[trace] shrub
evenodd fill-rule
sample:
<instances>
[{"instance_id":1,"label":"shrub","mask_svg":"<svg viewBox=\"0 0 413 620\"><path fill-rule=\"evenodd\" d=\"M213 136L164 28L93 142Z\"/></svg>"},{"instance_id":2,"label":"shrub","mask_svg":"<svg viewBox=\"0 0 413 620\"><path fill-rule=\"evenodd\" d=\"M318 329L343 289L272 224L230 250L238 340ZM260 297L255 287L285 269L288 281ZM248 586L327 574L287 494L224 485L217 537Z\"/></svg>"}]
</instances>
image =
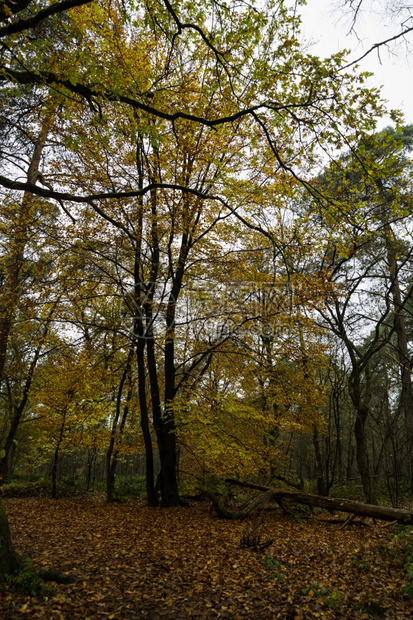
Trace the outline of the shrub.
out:
<instances>
[{"instance_id":1,"label":"shrub","mask_svg":"<svg viewBox=\"0 0 413 620\"><path fill-rule=\"evenodd\" d=\"M115 496L120 497L139 497L146 493L146 486L145 477L138 475L131 475L127 476L117 476L115 482Z\"/></svg>"},{"instance_id":2,"label":"shrub","mask_svg":"<svg viewBox=\"0 0 413 620\"><path fill-rule=\"evenodd\" d=\"M41 599L47 596L53 596L56 594L56 590L45 584L44 580L43 580L35 569L31 560L27 558L23 560L23 564L21 572L15 577L9 578L9 582L13 585L16 591L21 594L26 594Z\"/></svg>"}]
</instances>

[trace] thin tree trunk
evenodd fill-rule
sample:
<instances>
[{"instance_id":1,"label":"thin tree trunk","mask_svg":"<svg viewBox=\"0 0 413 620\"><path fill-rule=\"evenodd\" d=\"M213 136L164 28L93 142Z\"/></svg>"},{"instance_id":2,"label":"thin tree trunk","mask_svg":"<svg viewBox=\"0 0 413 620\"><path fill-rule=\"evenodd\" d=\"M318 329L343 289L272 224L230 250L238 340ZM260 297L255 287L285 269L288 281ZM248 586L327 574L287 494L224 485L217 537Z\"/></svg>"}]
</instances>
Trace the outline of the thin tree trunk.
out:
<instances>
[{"instance_id":1,"label":"thin tree trunk","mask_svg":"<svg viewBox=\"0 0 413 620\"><path fill-rule=\"evenodd\" d=\"M57 500L57 471L58 461L60 449L64 434L66 417L67 409L63 410L63 416L62 423L60 429L59 436L54 454L52 469L51 475L52 483L52 498Z\"/></svg>"},{"instance_id":2,"label":"thin tree trunk","mask_svg":"<svg viewBox=\"0 0 413 620\"><path fill-rule=\"evenodd\" d=\"M169 298L166 314L166 332L164 352L164 378L165 382L164 395L163 438L163 453L161 460L160 484L163 506L176 506L180 504L178 485L176 430L174 406L174 400L176 395L175 376L175 320L176 306L181 289L185 264L191 244L191 238L189 234L184 232L181 239L181 246L176 271L173 277L173 284ZM173 274L172 264L170 262L170 269Z\"/></svg>"},{"instance_id":3,"label":"thin tree trunk","mask_svg":"<svg viewBox=\"0 0 413 620\"><path fill-rule=\"evenodd\" d=\"M4 455L0 462L0 479L2 478L4 482L9 482L10 453L15 442L16 435L27 403L35 372L44 342L48 334L50 325L50 321L56 308L57 301L53 306L46 319L46 324L38 346L31 362L24 386L22 396L18 405L13 408L13 414L8 434L3 447Z\"/></svg>"},{"instance_id":4,"label":"thin tree trunk","mask_svg":"<svg viewBox=\"0 0 413 620\"><path fill-rule=\"evenodd\" d=\"M327 488L323 474L323 467L319 436L318 429L314 424L313 429L313 444L315 453L316 461L317 487L317 493L322 496L328 496Z\"/></svg>"},{"instance_id":5,"label":"thin tree trunk","mask_svg":"<svg viewBox=\"0 0 413 620\"><path fill-rule=\"evenodd\" d=\"M166 506L177 506L180 502L178 487L177 472L177 457L176 434L174 411L175 382L174 343L173 336L169 335L166 339L164 357L165 379L165 409L163 417L164 451L163 458L161 461L161 485L162 503Z\"/></svg>"},{"instance_id":6,"label":"thin tree trunk","mask_svg":"<svg viewBox=\"0 0 413 620\"><path fill-rule=\"evenodd\" d=\"M95 463L97 454L97 450L96 447L91 448L93 449L88 450L87 468L87 472L86 491L88 492L90 491L92 476L92 468Z\"/></svg>"},{"instance_id":7,"label":"thin tree trunk","mask_svg":"<svg viewBox=\"0 0 413 620\"><path fill-rule=\"evenodd\" d=\"M145 461L146 467L145 471L147 499L149 506L155 507L159 504L155 488L153 449L149 423L149 416L146 392L146 383L144 353L145 341L142 336L138 341L137 346L138 386L140 409L140 418L145 450Z\"/></svg>"},{"instance_id":8,"label":"thin tree trunk","mask_svg":"<svg viewBox=\"0 0 413 620\"><path fill-rule=\"evenodd\" d=\"M106 454L105 468L106 474L106 499L110 504L114 499L114 490L115 474L117 459L117 450L114 454L114 448L118 427L117 429L120 416L122 396L125 382L131 371L131 364L134 352L134 345L133 343L129 350L127 361L121 379L117 395L116 404L116 411L111 430L111 434L108 448ZM121 435L125 424L129 408L127 404L124 409L124 413L119 434ZM131 393L131 389L128 389L127 401L128 403L132 395Z\"/></svg>"}]
</instances>

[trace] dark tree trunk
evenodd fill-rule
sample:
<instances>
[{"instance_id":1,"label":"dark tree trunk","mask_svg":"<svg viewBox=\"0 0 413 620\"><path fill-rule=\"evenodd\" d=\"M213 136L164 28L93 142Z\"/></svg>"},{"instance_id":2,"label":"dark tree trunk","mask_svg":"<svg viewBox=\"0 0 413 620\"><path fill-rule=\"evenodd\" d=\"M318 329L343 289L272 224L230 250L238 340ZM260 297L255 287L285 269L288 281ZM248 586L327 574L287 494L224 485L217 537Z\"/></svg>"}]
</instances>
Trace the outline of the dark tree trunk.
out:
<instances>
[{"instance_id":1,"label":"dark tree trunk","mask_svg":"<svg viewBox=\"0 0 413 620\"><path fill-rule=\"evenodd\" d=\"M370 472L369 460L366 443L365 427L368 411L361 409L357 414L354 428L356 444L356 457L358 468L361 478L363 490L366 501L371 504L376 504Z\"/></svg>"},{"instance_id":2,"label":"dark tree trunk","mask_svg":"<svg viewBox=\"0 0 413 620\"><path fill-rule=\"evenodd\" d=\"M15 575L19 571L21 564L20 558L13 549L7 517L4 508L3 503L0 496L0 581L3 581L6 575Z\"/></svg>"},{"instance_id":3,"label":"dark tree trunk","mask_svg":"<svg viewBox=\"0 0 413 620\"><path fill-rule=\"evenodd\" d=\"M18 428L20 423L20 419L21 415L19 409L21 408L16 408L18 409L14 411L9 430L3 449L4 449L4 454L0 461L0 476L3 482L6 483L10 481L10 476L11 454Z\"/></svg>"},{"instance_id":4,"label":"dark tree trunk","mask_svg":"<svg viewBox=\"0 0 413 620\"><path fill-rule=\"evenodd\" d=\"M136 224L136 239L134 263L134 293L130 308L133 316L133 331L136 342L136 354L138 377L138 393L140 409L140 419L145 449L145 471L147 499L149 506L156 507L159 503L155 488L153 447L151 434L147 394L147 382L145 358L145 349L147 337L145 321L151 313L151 305L153 293L153 286L146 290L143 271L141 249L142 249L144 200L141 196L138 200L138 212ZM145 153L142 136L137 140L136 157L136 162L138 174L138 186L141 190L144 186L145 168ZM154 245L155 256L152 256L151 281L155 283L158 266L157 239L153 229L157 222L152 221L152 237ZM151 202L156 204L156 192L151 192Z\"/></svg>"},{"instance_id":5,"label":"dark tree trunk","mask_svg":"<svg viewBox=\"0 0 413 620\"><path fill-rule=\"evenodd\" d=\"M25 382L22 395L20 401L13 409L13 414L8 434L3 448L5 453L0 462L0 474L5 482L9 481L10 466L13 446L15 446L17 433L28 399L33 380L36 367L40 357L43 345L49 331L50 321L55 310L57 303L56 301L47 318L45 327L41 335L39 344L33 356Z\"/></svg>"},{"instance_id":6,"label":"dark tree trunk","mask_svg":"<svg viewBox=\"0 0 413 620\"><path fill-rule=\"evenodd\" d=\"M91 486L92 476L92 469L96 461L97 454L97 450L96 447L95 447L90 450L88 450L87 469L86 491L89 492Z\"/></svg>"},{"instance_id":7,"label":"dark tree trunk","mask_svg":"<svg viewBox=\"0 0 413 620\"><path fill-rule=\"evenodd\" d=\"M318 494L322 496L328 496L327 488L325 480L323 473L323 465L318 430L315 425L313 428L313 442L316 460L317 491Z\"/></svg>"},{"instance_id":8,"label":"dark tree trunk","mask_svg":"<svg viewBox=\"0 0 413 620\"><path fill-rule=\"evenodd\" d=\"M154 351L154 342L152 338L147 339L147 350L148 366L151 388L152 409L153 415L153 421L157 437L158 448L160 461L160 470L157 483L161 496L161 500L162 506L169 507L179 505L179 498L176 473L176 452L175 429L173 418L169 411L162 412L156 362Z\"/></svg>"},{"instance_id":9,"label":"dark tree trunk","mask_svg":"<svg viewBox=\"0 0 413 620\"><path fill-rule=\"evenodd\" d=\"M173 285L169 297L166 314L166 331L164 357L164 378L165 382L164 397L163 432L164 437L163 446L163 454L161 458L160 485L162 497L162 504L166 506L176 506L181 504L178 487L178 466L174 401L176 395L175 358L175 320L176 306L181 290L185 265L192 242L190 234L184 231L182 235L179 256L175 273L173 277ZM173 265L169 265L173 274Z\"/></svg>"},{"instance_id":10,"label":"dark tree trunk","mask_svg":"<svg viewBox=\"0 0 413 620\"><path fill-rule=\"evenodd\" d=\"M177 476L177 454L175 421L173 403L175 395L175 375L174 352L174 345L173 336L168 336L165 345L164 361L165 375L165 409L163 417L163 433L164 431L163 454L161 460L160 486L162 497L162 504L165 506L176 506L180 504Z\"/></svg>"},{"instance_id":11,"label":"dark tree trunk","mask_svg":"<svg viewBox=\"0 0 413 620\"><path fill-rule=\"evenodd\" d=\"M115 474L115 467L112 467L113 463L111 456L107 452L106 457L105 467L106 473L106 500L109 504L114 501L114 496Z\"/></svg>"},{"instance_id":12,"label":"dark tree trunk","mask_svg":"<svg viewBox=\"0 0 413 620\"><path fill-rule=\"evenodd\" d=\"M144 353L145 341L142 336L138 341L137 346L138 385L140 409L140 417L145 449L146 477L146 486L147 498L149 506L155 507L159 504L155 488L153 449L149 423L149 417L146 393L146 385L145 368Z\"/></svg>"},{"instance_id":13,"label":"dark tree trunk","mask_svg":"<svg viewBox=\"0 0 413 620\"><path fill-rule=\"evenodd\" d=\"M116 404L116 411L112 426L109 444L106 454L105 470L106 472L106 501L111 503L114 499L114 492L115 476L117 461L118 451L114 451L114 447L117 433L121 437L124 428L129 410L129 402L132 396L131 383L129 384L129 388L127 394L126 402L119 430L118 425L120 416L122 396L125 383L128 377L131 382L131 364L134 352L134 345L132 345L129 351L126 363L121 379L117 395Z\"/></svg>"},{"instance_id":14,"label":"dark tree trunk","mask_svg":"<svg viewBox=\"0 0 413 620\"><path fill-rule=\"evenodd\" d=\"M370 399L370 384L368 364L367 363L364 370L366 377L366 384L364 397L362 393L361 372L359 363L353 359L353 369L350 376L349 385L349 390L350 396L356 411L356 418L354 426L354 430L356 446L356 459L366 502L370 504L376 504L375 491L371 475L368 451L366 437L366 423L368 419L370 411L368 403Z\"/></svg>"},{"instance_id":15,"label":"dark tree trunk","mask_svg":"<svg viewBox=\"0 0 413 620\"><path fill-rule=\"evenodd\" d=\"M148 290L145 313L146 317L146 328L145 332L146 338L147 364L149 376L153 421L156 434L160 461L160 469L156 487L160 490L162 506L169 507L179 505L179 498L176 471L176 449L175 428L172 405L173 397L170 401L171 382L175 383L174 374L170 375L170 366L174 363L172 350L172 363L171 358L170 336L167 324L167 332L164 356L165 380L165 395L164 402L165 410L162 412L161 397L158 374L158 367L155 352L155 342L153 328L153 296L158 274L159 260L159 252L156 222L156 199L153 195L152 204L153 221L152 226L152 242L153 252L150 284ZM174 308L178 296L174 296ZM171 303L169 300L168 309Z\"/></svg>"},{"instance_id":16,"label":"dark tree trunk","mask_svg":"<svg viewBox=\"0 0 413 620\"><path fill-rule=\"evenodd\" d=\"M63 417L58 439L54 454L51 474L52 484L52 498L55 499L57 498L57 472L59 455L60 449L64 434L65 428L66 416L67 408L63 412Z\"/></svg>"},{"instance_id":17,"label":"dark tree trunk","mask_svg":"<svg viewBox=\"0 0 413 620\"><path fill-rule=\"evenodd\" d=\"M155 343L155 338L153 322L158 316L154 307L155 292L159 286L160 246L157 190L151 190L149 203L151 212L150 227L150 261L149 278L144 278L140 254L142 243L142 217L144 205L141 199L137 228L134 277L137 322L135 328L138 338L137 354L142 423L147 457L147 462L152 460L151 441L148 424L145 390L146 385L146 368L148 372L151 398L152 420L156 434L160 463L160 467L153 502L156 497L156 489L160 491L162 506L175 506L180 504L177 475L177 451L174 409L174 400L176 395L174 347L176 305L181 288L185 265L191 243L191 237L186 224L181 234L181 243L178 260L173 259L176 235L175 222L169 234L167 253L168 259L168 273L167 278L172 284L167 306L165 321L165 339L163 364L164 374L164 388L163 399L160 389L161 364L157 355L163 345L159 342ZM141 139L137 144L136 160L140 188L142 187L145 173L153 184L158 174L157 149L153 150L155 165L148 160ZM147 479L147 485L151 487L148 498L152 497L152 481ZM190 213L190 205L186 204L187 212ZM183 196L183 200L189 200L188 196ZM146 367L144 351L146 345Z\"/></svg>"},{"instance_id":18,"label":"dark tree trunk","mask_svg":"<svg viewBox=\"0 0 413 620\"><path fill-rule=\"evenodd\" d=\"M144 314L150 313L151 296L149 298L143 284L144 279L141 258L144 204L142 196L138 200L139 206L136 231L136 242L134 262L134 297L132 301L132 308L134 319L134 338L136 338L136 353L138 376L138 392L140 408L140 419L145 449L145 470L147 501L149 506L156 507L159 503L155 488L153 447L150 429L149 413L146 390L146 371L145 358L146 330L144 326ZM138 172L138 185L141 190L144 185L144 151L141 139L137 142L136 161ZM157 269L156 264L152 269L151 278L156 277ZM152 200L156 201L156 194L152 194ZM148 294L153 295L152 288ZM155 235L155 246L157 244Z\"/></svg>"}]
</instances>

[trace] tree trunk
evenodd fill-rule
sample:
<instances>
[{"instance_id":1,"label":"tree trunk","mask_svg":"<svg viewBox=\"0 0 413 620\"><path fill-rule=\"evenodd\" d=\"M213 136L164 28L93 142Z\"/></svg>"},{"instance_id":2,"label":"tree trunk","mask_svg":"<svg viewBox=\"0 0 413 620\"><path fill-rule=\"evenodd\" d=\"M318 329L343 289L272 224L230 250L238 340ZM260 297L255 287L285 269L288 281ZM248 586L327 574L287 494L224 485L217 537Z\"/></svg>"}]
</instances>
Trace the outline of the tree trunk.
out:
<instances>
[{"instance_id":1,"label":"tree trunk","mask_svg":"<svg viewBox=\"0 0 413 620\"><path fill-rule=\"evenodd\" d=\"M64 434L66 418L67 408L63 412L63 417L59 435L54 455L51 475L52 481L52 498L57 500L57 472L58 460L60 449Z\"/></svg>"},{"instance_id":2,"label":"tree trunk","mask_svg":"<svg viewBox=\"0 0 413 620\"><path fill-rule=\"evenodd\" d=\"M157 486L160 490L162 507L170 507L179 505L179 498L176 474L176 451L175 430L173 420L168 411L163 414L161 406L156 362L154 350L154 342L152 338L148 338L147 343L147 351L148 365L151 389L153 421L157 437L158 448L160 460L160 471L158 477Z\"/></svg>"},{"instance_id":3,"label":"tree trunk","mask_svg":"<svg viewBox=\"0 0 413 620\"><path fill-rule=\"evenodd\" d=\"M15 575L19 570L21 565L21 561L18 555L14 550L12 546L10 532L7 518L1 498L0 499L0 581L4 580L5 575Z\"/></svg>"},{"instance_id":4,"label":"tree trunk","mask_svg":"<svg viewBox=\"0 0 413 620\"><path fill-rule=\"evenodd\" d=\"M106 499L108 503L114 501L114 492L115 474L117 462L117 450L114 454L114 448L117 432L120 436L122 435L129 409L129 402L132 396L131 385L129 385L126 402L119 430L118 433L118 425L120 416L122 396L125 382L128 376L130 377L131 369L131 364L134 352L134 343L129 350L125 368L122 375L118 390L116 402L116 411L111 430L111 434L108 448L106 454L105 470L106 472Z\"/></svg>"},{"instance_id":5,"label":"tree trunk","mask_svg":"<svg viewBox=\"0 0 413 620\"><path fill-rule=\"evenodd\" d=\"M370 411L368 404L370 399L370 394L368 368L368 363L365 368L367 388L364 390L368 393L362 396L361 374L360 365L353 358L353 369L350 376L349 385L349 390L350 396L356 411L356 418L354 426L355 439L356 443L356 459L366 502L370 504L375 504L376 502L374 489L371 476L365 429L366 424Z\"/></svg>"},{"instance_id":6,"label":"tree trunk","mask_svg":"<svg viewBox=\"0 0 413 620\"><path fill-rule=\"evenodd\" d=\"M97 450L96 447L92 447L94 448L88 450L87 465L87 470L86 491L88 492L90 491L92 476L92 469L96 461L97 454Z\"/></svg>"},{"instance_id":7,"label":"tree trunk","mask_svg":"<svg viewBox=\"0 0 413 620\"><path fill-rule=\"evenodd\" d=\"M148 505L154 507L158 506L159 502L155 488L153 447L150 429L149 416L146 388L146 374L145 357L146 331L144 327L143 308L146 314L150 311L147 295L143 288L143 277L141 261L142 234L143 228L143 214L144 210L143 197L139 197L138 201L139 207L136 231L136 242L134 262L134 294L132 302L134 338L136 342L136 355L138 375L138 391L140 410L140 419L145 449L145 469L146 489ZM138 139L136 157L138 172L138 185L141 190L144 186L143 143ZM151 276L156 276L157 267L153 267Z\"/></svg>"},{"instance_id":8,"label":"tree trunk","mask_svg":"<svg viewBox=\"0 0 413 620\"><path fill-rule=\"evenodd\" d=\"M55 310L56 302L49 313L46 320L46 325L43 332L40 337L40 341L38 346L31 361L24 385L22 396L19 403L13 406L13 413L8 435L7 436L3 448L5 453L3 457L0 461L0 475L2 475L4 482L8 482L11 462L12 450L16 443L16 436L29 396L33 380L36 367L39 360L44 342L49 332L50 320Z\"/></svg>"},{"instance_id":9,"label":"tree trunk","mask_svg":"<svg viewBox=\"0 0 413 620\"><path fill-rule=\"evenodd\" d=\"M177 476L177 454L175 421L173 403L175 395L175 372L174 345L173 334L168 333L165 345L164 361L165 375L165 408L163 418L163 429L164 433L163 454L161 460L160 484L161 486L162 502L164 506L176 506L180 504Z\"/></svg>"},{"instance_id":10,"label":"tree trunk","mask_svg":"<svg viewBox=\"0 0 413 620\"><path fill-rule=\"evenodd\" d=\"M145 449L145 457L146 471L145 469L147 498L149 506L155 507L159 504L155 488L153 450L152 441L149 424L149 418L146 391L146 385L145 368L144 353L145 341L142 336L138 339L137 350L138 382L138 386L140 409L140 417Z\"/></svg>"},{"instance_id":11,"label":"tree trunk","mask_svg":"<svg viewBox=\"0 0 413 620\"><path fill-rule=\"evenodd\" d=\"M357 412L354 428L356 444L356 457L358 468L361 478L364 495L367 502L374 504L376 503L374 495L372 481L370 471L368 455L366 443L365 430L365 423L368 415L362 410Z\"/></svg>"},{"instance_id":12,"label":"tree trunk","mask_svg":"<svg viewBox=\"0 0 413 620\"><path fill-rule=\"evenodd\" d=\"M254 500L247 508L237 511L228 510L223 504L222 499L208 492L203 493L213 501L214 507L218 514L224 518L235 519L245 518L251 515L254 510L262 509L264 505L271 501L275 501L282 504L282 500L289 500L298 504L303 504L315 507L319 507L330 511L333 510L376 519L388 521L396 521L407 524L413 524L413 510L405 510L368 504L344 499L323 497L300 492L282 489L276 489L269 487L240 481L232 479L227 479L228 483L263 491L263 494Z\"/></svg>"},{"instance_id":13,"label":"tree trunk","mask_svg":"<svg viewBox=\"0 0 413 620\"><path fill-rule=\"evenodd\" d=\"M316 460L317 487L317 491L319 495L326 496L328 495L327 488L323 474L323 466L321 450L320 446L319 435L317 427L314 424L313 429L313 442Z\"/></svg>"},{"instance_id":14,"label":"tree trunk","mask_svg":"<svg viewBox=\"0 0 413 620\"><path fill-rule=\"evenodd\" d=\"M413 445L413 389L411 373L411 365L402 298L398 273L397 252L396 242L392 228L387 221L384 228L385 233L386 247L391 281L391 285L390 289L394 308L394 327L397 337L397 352L400 370L401 388L399 408L403 413L405 421L407 444L407 450L406 459L410 468L409 477L411 478L413 471L413 457L412 453Z\"/></svg>"},{"instance_id":15,"label":"tree trunk","mask_svg":"<svg viewBox=\"0 0 413 620\"><path fill-rule=\"evenodd\" d=\"M106 503L110 503L114 501L114 491L115 475L115 471L112 467L112 461L111 454L108 449L106 456L105 466L106 488Z\"/></svg>"},{"instance_id":16,"label":"tree trunk","mask_svg":"<svg viewBox=\"0 0 413 620\"><path fill-rule=\"evenodd\" d=\"M163 437L163 453L161 459L160 485L162 497L162 505L167 506L177 506L181 504L178 487L176 428L175 422L174 401L176 395L175 374L175 317L177 301L181 290L185 265L192 241L190 235L184 231L181 238L181 245L175 273L173 277L173 285L169 296L166 314L166 329L164 355L164 379L165 383L164 392ZM173 266L170 262L169 268L173 274Z\"/></svg>"},{"instance_id":17,"label":"tree trunk","mask_svg":"<svg viewBox=\"0 0 413 620\"><path fill-rule=\"evenodd\" d=\"M10 474L11 456L12 448L20 421L20 417L18 409L13 408L13 414L9 431L3 449L4 451L3 456L0 461L0 476L3 483L8 483L10 480Z\"/></svg>"}]
</instances>

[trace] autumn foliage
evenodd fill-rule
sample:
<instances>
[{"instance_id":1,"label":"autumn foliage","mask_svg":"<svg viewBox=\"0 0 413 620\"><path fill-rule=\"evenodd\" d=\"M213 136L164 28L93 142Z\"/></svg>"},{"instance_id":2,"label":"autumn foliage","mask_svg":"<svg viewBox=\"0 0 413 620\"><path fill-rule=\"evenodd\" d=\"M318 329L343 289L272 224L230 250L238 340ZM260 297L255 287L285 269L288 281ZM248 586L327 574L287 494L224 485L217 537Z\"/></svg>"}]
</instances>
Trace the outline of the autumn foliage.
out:
<instances>
[{"instance_id":1,"label":"autumn foliage","mask_svg":"<svg viewBox=\"0 0 413 620\"><path fill-rule=\"evenodd\" d=\"M378 90L367 87L367 75L347 63L345 51L321 59L309 53L300 33L299 0L292 9L282 0L254 3L147 0L20 0L5 3L0 12L0 472L7 494L26 497L7 500L16 550L40 566L51 563L76 574L77 583L42 603L11 596L11 584L2 591L4 610L12 617L26 613L40 618L55 612L61 617L176 617L210 616L299 618L396 611L403 615L410 585L411 560L391 564L380 550L387 533L371 523L351 527L367 527L370 547L365 552L358 529L336 529L334 544L327 542L328 523L300 524L276 513L267 518L272 542L265 557L240 545L242 524L227 525L207 514L205 505L187 510L182 506L208 495L218 504L227 476L261 485L283 484L303 493L319 493L318 505L328 507L327 494L408 508L411 503L413 456L411 179L413 132L396 110L388 112ZM14 551L4 511L0 503L0 579L13 574L17 590L31 570L39 580L41 575ZM373 565L381 577L368 584L363 569ZM111 505L120 497L140 497L140 504ZM379 129L387 112L395 127ZM392 551L401 540L390 528ZM69 491L90 499L62 499ZM56 500L28 498L45 492Z\"/></svg>"}]
</instances>

